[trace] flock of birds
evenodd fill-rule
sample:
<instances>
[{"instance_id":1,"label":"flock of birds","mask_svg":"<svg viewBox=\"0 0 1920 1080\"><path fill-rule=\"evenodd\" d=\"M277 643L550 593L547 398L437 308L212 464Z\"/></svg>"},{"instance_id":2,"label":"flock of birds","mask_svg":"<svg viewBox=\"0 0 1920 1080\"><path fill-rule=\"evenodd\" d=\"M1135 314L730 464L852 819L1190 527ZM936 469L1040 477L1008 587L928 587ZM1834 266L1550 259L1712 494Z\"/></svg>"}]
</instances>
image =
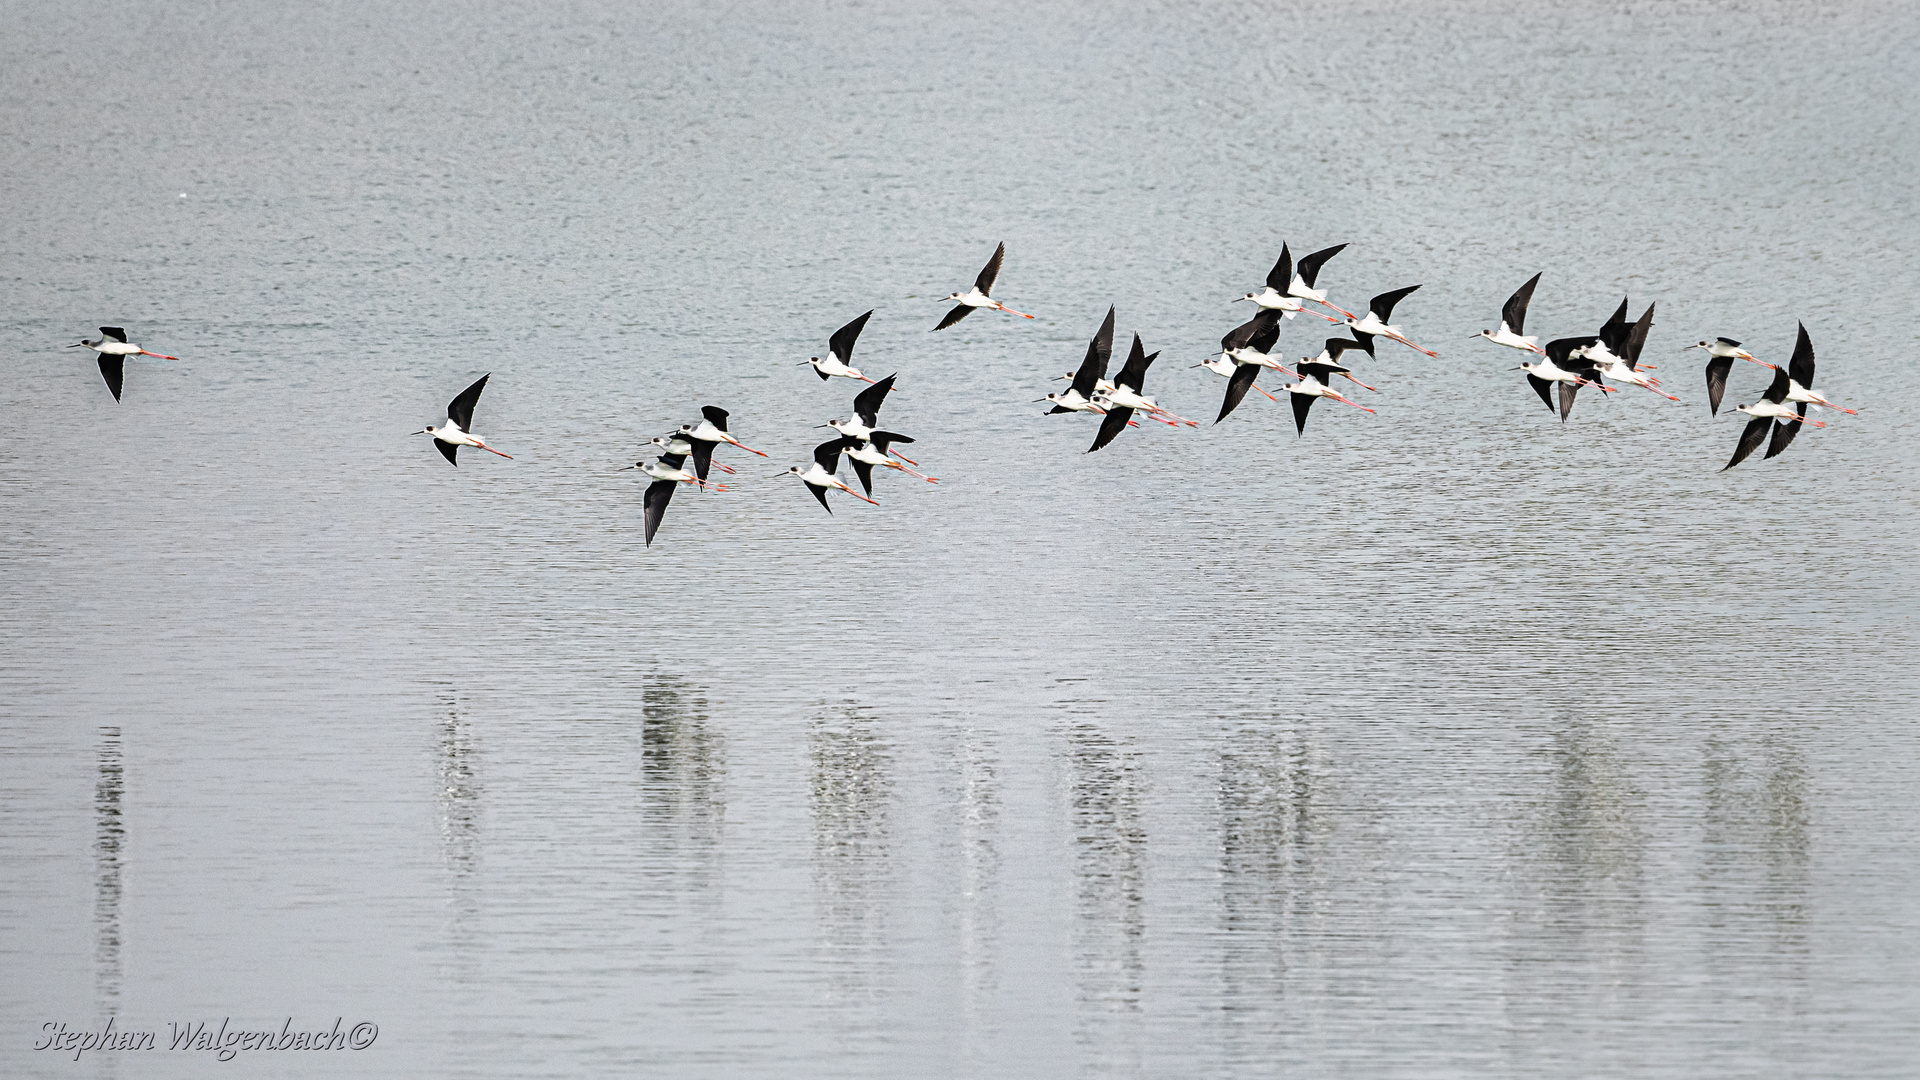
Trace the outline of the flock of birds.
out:
<instances>
[{"instance_id":1,"label":"flock of birds","mask_svg":"<svg viewBox=\"0 0 1920 1080\"><path fill-rule=\"evenodd\" d=\"M1220 355L1197 364L1229 379L1215 424L1233 412L1253 388L1277 403L1280 399L1256 383L1263 371L1277 371L1296 380L1283 385L1301 436L1313 403L1324 398L1375 412L1333 388L1336 376L1373 393L1345 361L1360 354L1374 360L1377 340L1385 337L1433 359L1437 355L1388 322L1399 303L1422 286L1412 285L1376 295L1361 316L1337 306L1317 284L1321 268L1347 245L1325 248L1294 261L1286 244L1263 289L1235 299L1254 303L1257 314L1222 337ZM1655 306L1629 322L1626 299L1594 335L1560 338L1544 344L1523 332L1528 307L1541 275L1536 273L1502 307L1500 327L1473 336L1538 357L1518 366L1545 404L1565 422L1582 387L1615 394L1607 381L1639 387L1677 402L1641 360ZM874 469L888 469L937 484L896 448L915 440L878 427L878 414L898 375L874 380L851 365L855 343L873 313L870 309L830 336L827 356L806 360L822 381L843 378L868 384L853 399L853 417L826 422L837 436L816 446L811 467L794 466L779 475L795 475L831 514L828 492L837 490L872 504ZM1773 380L1755 403L1734 408L1751 416L1724 471L1740 463L1766 442L1765 459L1782 453L1805 425L1825 427L1805 414L1814 407L1856 415L1813 390L1815 355L1803 323L1787 367L1764 362L1725 336L1685 347L1705 349L1709 412L1716 416L1735 360L1748 361L1773 370ZM1116 312L1111 306L1077 369L1062 376L1069 388L1038 400L1053 404L1048 414L1089 413L1103 418L1088 452L1099 451L1142 418L1174 426L1198 426L1144 395L1145 376L1160 353L1147 354L1137 332L1120 372L1108 380ZM718 492L728 487L708 480L711 468L736 471L713 457L722 443L766 458L728 432L728 411L708 404L701 420L649 441L658 456L629 466L652 478L643 498L645 543L650 547L674 492L683 484ZM452 398L444 425L422 429L450 464L457 465L457 450L466 445L511 459L472 431L472 416L490 372ZM1288 367L1276 352L1281 323L1304 314L1343 327L1351 336L1327 338L1320 353ZM990 296L1006 254L1002 242L969 289L942 298L955 304L932 330L946 330L983 307L1030 319ZM125 358L137 355L178 360L128 342L122 327L100 327L101 338L75 343L98 354L99 369L116 401L121 398ZM850 460L863 491L856 491L837 476L840 457Z\"/></svg>"}]
</instances>

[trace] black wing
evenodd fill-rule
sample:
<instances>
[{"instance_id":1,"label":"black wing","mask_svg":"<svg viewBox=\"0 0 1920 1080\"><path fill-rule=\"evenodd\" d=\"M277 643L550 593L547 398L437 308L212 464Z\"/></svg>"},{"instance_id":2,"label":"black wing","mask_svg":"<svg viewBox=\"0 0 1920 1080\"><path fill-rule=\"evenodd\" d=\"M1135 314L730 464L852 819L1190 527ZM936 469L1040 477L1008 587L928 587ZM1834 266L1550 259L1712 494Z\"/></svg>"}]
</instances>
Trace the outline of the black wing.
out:
<instances>
[{"instance_id":1,"label":"black wing","mask_svg":"<svg viewBox=\"0 0 1920 1080\"><path fill-rule=\"evenodd\" d=\"M1739 442L1731 458L1722 471L1730 469L1748 457L1767 437L1772 420L1767 417L1757 417L1749 422L1744 429Z\"/></svg>"},{"instance_id":2,"label":"black wing","mask_svg":"<svg viewBox=\"0 0 1920 1080\"><path fill-rule=\"evenodd\" d=\"M677 481L658 480L648 486L644 495L644 542L649 547L663 518L669 502L679 484Z\"/></svg>"},{"instance_id":3,"label":"black wing","mask_svg":"<svg viewBox=\"0 0 1920 1080\"><path fill-rule=\"evenodd\" d=\"M1220 412L1216 419L1216 424L1225 419L1238 405L1254 382L1261 368L1256 365L1236 365L1236 369L1231 376Z\"/></svg>"},{"instance_id":4,"label":"black wing","mask_svg":"<svg viewBox=\"0 0 1920 1080\"><path fill-rule=\"evenodd\" d=\"M1718 407L1723 397L1727 380L1735 358L1731 357L1710 358L1706 368L1707 389L1710 403L1710 415L1717 415Z\"/></svg>"},{"instance_id":5,"label":"black wing","mask_svg":"<svg viewBox=\"0 0 1920 1080\"><path fill-rule=\"evenodd\" d=\"M663 453L658 456L658 461L670 468L677 469L682 467L687 455L667 453Z\"/></svg>"},{"instance_id":6,"label":"black wing","mask_svg":"<svg viewBox=\"0 0 1920 1080\"><path fill-rule=\"evenodd\" d=\"M489 372L464 390L449 403L447 417L463 431L470 431L472 414L478 399L490 376Z\"/></svg>"},{"instance_id":7,"label":"black wing","mask_svg":"<svg viewBox=\"0 0 1920 1080\"><path fill-rule=\"evenodd\" d=\"M934 329L936 331L948 328L967 316L974 309L968 305L962 304L952 309L940 322Z\"/></svg>"},{"instance_id":8,"label":"black wing","mask_svg":"<svg viewBox=\"0 0 1920 1080\"><path fill-rule=\"evenodd\" d=\"M1570 370L1574 365L1570 363L1571 353L1577 349L1585 348L1597 343L1599 338L1592 336L1557 339L1548 342L1544 350L1548 359L1558 367Z\"/></svg>"},{"instance_id":9,"label":"black wing","mask_svg":"<svg viewBox=\"0 0 1920 1080\"><path fill-rule=\"evenodd\" d=\"M1803 425L1800 420L1792 421L1776 421L1768 448L1762 459L1769 459L1783 452L1795 438Z\"/></svg>"},{"instance_id":10,"label":"black wing","mask_svg":"<svg viewBox=\"0 0 1920 1080\"><path fill-rule=\"evenodd\" d=\"M867 462L856 459L849 460L866 494L871 495L872 491L871 483L873 466Z\"/></svg>"},{"instance_id":11,"label":"black wing","mask_svg":"<svg viewBox=\"0 0 1920 1080\"><path fill-rule=\"evenodd\" d=\"M1811 390L1815 371L1815 358L1813 349L1803 323L1799 327L1797 343L1788 366L1789 377L1805 388Z\"/></svg>"},{"instance_id":12,"label":"black wing","mask_svg":"<svg viewBox=\"0 0 1920 1080\"><path fill-rule=\"evenodd\" d=\"M997 246L995 253L976 278L975 288L984 295L988 295L996 280L1001 268L1004 255L1004 241Z\"/></svg>"},{"instance_id":13,"label":"black wing","mask_svg":"<svg viewBox=\"0 0 1920 1080\"><path fill-rule=\"evenodd\" d=\"M1401 299L1420 288L1419 284L1381 294L1370 300L1369 309L1382 323L1388 322L1393 309Z\"/></svg>"},{"instance_id":14,"label":"black wing","mask_svg":"<svg viewBox=\"0 0 1920 1080\"><path fill-rule=\"evenodd\" d=\"M1300 259L1298 265L1298 273L1305 285L1311 288L1315 287L1318 272L1326 261L1348 246L1343 243L1311 254Z\"/></svg>"},{"instance_id":15,"label":"black wing","mask_svg":"<svg viewBox=\"0 0 1920 1080\"><path fill-rule=\"evenodd\" d=\"M1303 394L1290 394L1294 418L1296 422L1297 435L1303 435L1305 423L1310 409L1317 399L1317 395Z\"/></svg>"},{"instance_id":16,"label":"black wing","mask_svg":"<svg viewBox=\"0 0 1920 1080\"><path fill-rule=\"evenodd\" d=\"M99 330L103 337L122 343L126 343L126 333L123 328L102 326Z\"/></svg>"},{"instance_id":17,"label":"black wing","mask_svg":"<svg viewBox=\"0 0 1920 1080\"><path fill-rule=\"evenodd\" d=\"M1527 376L1529 383L1538 394L1550 411L1555 411L1555 406L1552 394L1552 383L1529 372Z\"/></svg>"},{"instance_id":18,"label":"black wing","mask_svg":"<svg viewBox=\"0 0 1920 1080\"><path fill-rule=\"evenodd\" d=\"M1137 331L1134 336L1128 358L1121 372L1115 379L1116 386L1123 386L1133 390L1136 394L1141 391L1146 371L1153 359L1145 355L1143 345Z\"/></svg>"},{"instance_id":19,"label":"black wing","mask_svg":"<svg viewBox=\"0 0 1920 1080\"><path fill-rule=\"evenodd\" d=\"M1089 453L1097 451L1109 444L1127 425L1134 410L1129 407L1117 407L1109 410L1104 417L1100 428L1093 443L1089 449Z\"/></svg>"},{"instance_id":20,"label":"black wing","mask_svg":"<svg viewBox=\"0 0 1920 1080\"><path fill-rule=\"evenodd\" d=\"M1221 339L1222 351L1233 351L1253 345L1258 341L1267 341L1266 346L1256 351L1270 351L1272 341L1277 340L1279 326L1283 313L1276 309L1263 309L1247 322L1236 327Z\"/></svg>"},{"instance_id":21,"label":"black wing","mask_svg":"<svg viewBox=\"0 0 1920 1080\"><path fill-rule=\"evenodd\" d=\"M434 443L449 463L457 467L457 456L458 445L445 442L435 439Z\"/></svg>"},{"instance_id":22,"label":"black wing","mask_svg":"<svg viewBox=\"0 0 1920 1080\"><path fill-rule=\"evenodd\" d=\"M708 475L715 446L714 442L689 437L688 442L690 443L697 477L704 481Z\"/></svg>"},{"instance_id":23,"label":"black wing","mask_svg":"<svg viewBox=\"0 0 1920 1080\"><path fill-rule=\"evenodd\" d=\"M864 425L870 427L875 424L878 411L881 407L885 398L892 388L897 377L897 372L876 382L856 395L853 405L854 411Z\"/></svg>"},{"instance_id":24,"label":"black wing","mask_svg":"<svg viewBox=\"0 0 1920 1080\"><path fill-rule=\"evenodd\" d=\"M827 489L808 484L806 486L818 500L830 515L832 511L827 499Z\"/></svg>"},{"instance_id":25,"label":"black wing","mask_svg":"<svg viewBox=\"0 0 1920 1080\"><path fill-rule=\"evenodd\" d=\"M1105 378L1110 361L1112 336L1115 314L1111 306L1109 312L1100 329L1090 341L1086 355L1072 380L1071 387L1084 398L1091 398L1099 380Z\"/></svg>"},{"instance_id":26,"label":"black wing","mask_svg":"<svg viewBox=\"0 0 1920 1080\"><path fill-rule=\"evenodd\" d=\"M1266 284L1277 292L1284 295L1292 280L1292 259L1287 245L1283 242L1283 250L1281 255L1267 277Z\"/></svg>"},{"instance_id":27,"label":"black wing","mask_svg":"<svg viewBox=\"0 0 1920 1080\"><path fill-rule=\"evenodd\" d=\"M813 455L815 460L827 473L834 473L837 469L838 461L843 448L851 441L857 445L858 440L851 440L845 437L839 437L817 445Z\"/></svg>"},{"instance_id":28,"label":"black wing","mask_svg":"<svg viewBox=\"0 0 1920 1080\"><path fill-rule=\"evenodd\" d=\"M1627 342L1631 334L1632 326L1626 319L1628 299L1624 298L1616 311L1598 331L1598 338L1611 353L1624 359L1627 351Z\"/></svg>"},{"instance_id":29,"label":"black wing","mask_svg":"<svg viewBox=\"0 0 1920 1080\"><path fill-rule=\"evenodd\" d=\"M1559 387L1559 414L1563 424L1569 415L1580 384L1569 382L1560 382Z\"/></svg>"},{"instance_id":30,"label":"black wing","mask_svg":"<svg viewBox=\"0 0 1920 1080\"><path fill-rule=\"evenodd\" d=\"M1377 358L1374 349L1374 335L1349 327L1350 332L1355 340L1353 347L1357 347L1364 351L1371 357Z\"/></svg>"},{"instance_id":31,"label":"black wing","mask_svg":"<svg viewBox=\"0 0 1920 1080\"><path fill-rule=\"evenodd\" d=\"M1765 400L1778 404L1784 403L1789 387L1790 376L1787 370L1776 368L1774 376L1768 388L1762 396Z\"/></svg>"},{"instance_id":32,"label":"black wing","mask_svg":"<svg viewBox=\"0 0 1920 1080\"><path fill-rule=\"evenodd\" d=\"M873 312L870 310L836 331L830 338L829 347L832 354L843 364L850 366L850 359L856 340Z\"/></svg>"},{"instance_id":33,"label":"black wing","mask_svg":"<svg viewBox=\"0 0 1920 1080\"><path fill-rule=\"evenodd\" d=\"M1542 274L1537 273L1508 299L1502 309L1502 319L1510 331L1518 336L1524 333L1523 326L1529 304L1535 288Z\"/></svg>"},{"instance_id":34,"label":"black wing","mask_svg":"<svg viewBox=\"0 0 1920 1080\"><path fill-rule=\"evenodd\" d=\"M101 374L117 402L121 400L123 382L124 356L103 354L98 354L98 363Z\"/></svg>"},{"instance_id":35,"label":"black wing","mask_svg":"<svg viewBox=\"0 0 1920 1080\"><path fill-rule=\"evenodd\" d=\"M816 366L813 368L822 381L829 381L831 377L823 370Z\"/></svg>"},{"instance_id":36,"label":"black wing","mask_svg":"<svg viewBox=\"0 0 1920 1080\"><path fill-rule=\"evenodd\" d=\"M1622 356L1630 370L1637 369L1638 360L1653 322L1652 318L1656 304L1651 304L1634 324L1625 343L1627 352Z\"/></svg>"},{"instance_id":37,"label":"black wing","mask_svg":"<svg viewBox=\"0 0 1920 1080\"><path fill-rule=\"evenodd\" d=\"M1303 362L1298 367L1299 374L1304 378L1311 378L1325 385L1330 384L1332 376L1340 373L1340 368L1324 364L1309 362Z\"/></svg>"},{"instance_id":38,"label":"black wing","mask_svg":"<svg viewBox=\"0 0 1920 1080\"><path fill-rule=\"evenodd\" d=\"M701 411L705 419L722 432L727 431L727 423L729 412L716 406L707 405L702 407Z\"/></svg>"},{"instance_id":39,"label":"black wing","mask_svg":"<svg viewBox=\"0 0 1920 1080\"><path fill-rule=\"evenodd\" d=\"M874 431L869 435L868 439L882 455L886 454L893 443L912 444L915 439L895 433L882 431Z\"/></svg>"},{"instance_id":40,"label":"black wing","mask_svg":"<svg viewBox=\"0 0 1920 1080\"><path fill-rule=\"evenodd\" d=\"M1324 348L1331 360L1338 361L1344 352L1351 349L1370 351L1365 345L1356 340L1333 338L1329 338L1324 341Z\"/></svg>"}]
</instances>

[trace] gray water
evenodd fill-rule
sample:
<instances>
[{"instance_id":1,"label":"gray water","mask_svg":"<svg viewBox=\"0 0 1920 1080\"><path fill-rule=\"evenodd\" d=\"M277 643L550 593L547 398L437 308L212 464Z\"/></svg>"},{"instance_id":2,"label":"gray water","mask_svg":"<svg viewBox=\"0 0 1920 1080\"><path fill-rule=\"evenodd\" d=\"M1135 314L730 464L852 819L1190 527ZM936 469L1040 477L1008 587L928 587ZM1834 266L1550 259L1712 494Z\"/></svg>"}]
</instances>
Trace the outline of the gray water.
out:
<instances>
[{"instance_id":1,"label":"gray water","mask_svg":"<svg viewBox=\"0 0 1920 1080\"><path fill-rule=\"evenodd\" d=\"M1920 286L1920 17L1911 5L997 5L977 15L894 5L27 4L0 8L0 496L0 1071L10 1076L736 1076L1873 1077L1920 1070L1920 703L1912 293ZM1238 320L1284 239L1298 252L1347 241L1321 280L1343 304L1421 281L1395 315L1439 360L1382 341L1364 413L1325 402L1305 430L1257 394L1217 428L1143 427L1090 456L1091 420L1040 414L1108 306L1161 357L1146 386L1174 411L1210 422L1225 382L1190 367ZM1647 353L1684 405L1631 389L1555 421L1512 368L1520 354L1470 340L1520 281L1544 269L1528 330L1589 334L1624 295L1659 305ZM901 380L883 415L940 485L883 476L877 509L839 495L831 518L790 477L852 393L793 365L870 307L855 363ZM1723 474L1744 416L1708 418L1693 340L1725 334L1782 361L1802 319L1819 351L1819 389L1862 410ZM735 490L676 498L654 547L641 545L638 446L714 402L733 411ZM377 1023L370 1048L319 1053L168 1051L169 1024L321 1029ZM475 428L516 460L468 451L454 470L415 431L486 371ZM1036 321L984 312L937 336L927 330L1002 239L1009 253L995 294ZM132 359L117 406L77 339L104 322L180 362ZM157 1031L156 1051L37 1051L50 1023L92 1029ZM1325 330L1298 320L1281 337L1288 356L1314 353ZM1768 373L1740 364L1726 404L1754 400Z\"/></svg>"}]
</instances>

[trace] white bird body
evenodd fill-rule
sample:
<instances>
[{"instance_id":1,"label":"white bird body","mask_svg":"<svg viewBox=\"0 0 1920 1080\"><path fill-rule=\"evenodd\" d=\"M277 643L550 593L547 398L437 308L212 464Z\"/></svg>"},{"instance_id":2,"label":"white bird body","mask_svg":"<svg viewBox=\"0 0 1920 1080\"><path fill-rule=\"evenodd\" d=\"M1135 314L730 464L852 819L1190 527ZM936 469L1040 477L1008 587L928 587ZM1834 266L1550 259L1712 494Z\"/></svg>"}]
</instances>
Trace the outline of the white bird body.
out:
<instances>
[{"instance_id":1,"label":"white bird body","mask_svg":"<svg viewBox=\"0 0 1920 1080\"><path fill-rule=\"evenodd\" d=\"M724 485L714 485L699 479L692 471L680 466L671 466L662 461L657 461L649 463L639 464L633 467L658 480L688 483L712 490L725 490Z\"/></svg>"},{"instance_id":2,"label":"white bird body","mask_svg":"<svg viewBox=\"0 0 1920 1080\"><path fill-rule=\"evenodd\" d=\"M1681 400L1659 388L1659 380L1644 374L1629 366L1621 359L1614 357L1611 362L1598 369L1601 375L1608 379L1641 387L1674 401Z\"/></svg>"},{"instance_id":3,"label":"white bird body","mask_svg":"<svg viewBox=\"0 0 1920 1080\"><path fill-rule=\"evenodd\" d=\"M821 375L829 377L844 377L867 382L872 381L861 372L832 356L811 358L809 362Z\"/></svg>"},{"instance_id":4,"label":"white bird body","mask_svg":"<svg viewBox=\"0 0 1920 1080\"><path fill-rule=\"evenodd\" d=\"M1724 338L1720 338L1710 342L1704 341L1688 346L1683 349L1704 348L1712 358L1736 358L1761 363L1749 352L1739 347L1739 343Z\"/></svg>"},{"instance_id":5,"label":"white bird body","mask_svg":"<svg viewBox=\"0 0 1920 1080\"><path fill-rule=\"evenodd\" d=\"M1807 422L1806 418L1784 404L1763 399L1751 405L1737 406L1735 411L1743 412L1758 418L1762 417L1771 419ZM1825 426L1816 422L1813 426Z\"/></svg>"},{"instance_id":6,"label":"white bird body","mask_svg":"<svg viewBox=\"0 0 1920 1080\"><path fill-rule=\"evenodd\" d=\"M1099 413L1103 411L1089 399L1084 397L1076 390L1070 388L1064 392L1047 394L1042 400L1052 403L1055 407L1077 412ZM1100 391L1096 391L1096 397L1103 396Z\"/></svg>"},{"instance_id":7,"label":"white bird body","mask_svg":"<svg viewBox=\"0 0 1920 1080\"><path fill-rule=\"evenodd\" d=\"M1297 272L1286 290L1288 296L1323 304L1327 303L1327 293L1313 288Z\"/></svg>"},{"instance_id":8,"label":"white bird body","mask_svg":"<svg viewBox=\"0 0 1920 1080\"><path fill-rule=\"evenodd\" d=\"M864 441L868 440L872 433L877 429L862 422L857 418L829 421L826 426L835 430L843 436Z\"/></svg>"},{"instance_id":9,"label":"white bird body","mask_svg":"<svg viewBox=\"0 0 1920 1080\"><path fill-rule=\"evenodd\" d=\"M1846 408L1833 403L1822 395L1803 386L1796 380L1790 378L1785 399L1789 402L1799 403L1816 407L1830 409L1851 415L1857 415L1857 410Z\"/></svg>"},{"instance_id":10,"label":"white bird body","mask_svg":"<svg viewBox=\"0 0 1920 1080\"><path fill-rule=\"evenodd\" d=\"M1580 374L1559 367L1552 359L1548 358L1531 364L1520 364L1520 368L1537 378L1549 382L1583 385L1587 382Z\"/></svg>"},{"instance_id":11,"label":"white bird body","mask_svg":"<svg viewBox=\"0 0 1920 1080\"><path fill-rule=\"evenodd\" d=\"M1537 336L1524 336L1513 333L1503 320L1499 330L1493 333L1482 331L1476 335L1484 338L1495 344L1530 352L1537 354L1544 355Z\"/></svg>"},{"instance_id":12,"label":"white bird body","mask_svg":"<svg viewBox=\"0 0 1920 1080\"><path fill-rule=\"evenodd\" d=\"M1253 301L1258 308L1265 310L1276 310L1282 312L1284 318L1292 319L1298 314L1306 310L1300 300L1282 294L1270 286L1257 293L1251 293L1238 299ZM1315 315L1319 312L1307 312Z\"/></svg>"}]
</instances>

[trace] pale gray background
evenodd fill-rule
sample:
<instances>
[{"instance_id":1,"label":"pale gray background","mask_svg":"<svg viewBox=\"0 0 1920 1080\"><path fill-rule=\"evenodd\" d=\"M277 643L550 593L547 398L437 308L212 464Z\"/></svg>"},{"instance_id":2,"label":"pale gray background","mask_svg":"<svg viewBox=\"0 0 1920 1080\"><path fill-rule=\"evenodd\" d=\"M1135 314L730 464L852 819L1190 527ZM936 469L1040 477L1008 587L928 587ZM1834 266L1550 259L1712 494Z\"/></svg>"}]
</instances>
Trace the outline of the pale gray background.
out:
<instances>
[{"instance_id":1,"label":"pale gray background","mask_svg":"<svg viewBox=\"0 0 1920 1080\"><path fill-rule=\"evenodd\" d=\"M970 13L886 4L0 5L0 973L0 1071L10 1076L751 1076L1852 1077L1912 1075L1920 1048L1920 868L1914 615L1917 10L1911 5L986 5ZM1440 359L1382 345L1372 415L1323 404L1299 440L1284 410L1256 396L1217 429L1142 428L1088 457L1093 423L1030 405L1079 355L1108 303L1163 356L1147 387L1180 413L1211 420L1224 382L1189 367L1236 321L1280 247L1351 243L1322 279L1344 303L1423 281L1396 314ZM1468 339L1538 269L1530 330L1589 333L1624 295L1660 305L1648 353L1687 405L1627 391L1555 421L1499 348ZM903 383L884 415L943 485L883 478L878 509L843 498L831 519L788 477L851 394L793 365L871 306L857 361ZM1692 340L1724 333L1783 360L1800 318L1815 337L1822 389L1863 411L1722 475L1743 417L1707 417ZM381 1025L372 1050L327 1055L103 1054L74 1063L31 1050L45 1021L94 1024L165 1030L168 1021ZM640 545L638 445L713 401L756 447L727 496L679 496L653 549ZM414 431L487 370L476 428L518 460L471 453L453 470ZM130 361L119 406L74 340L106 322L182 362ZM1010 249L997 292L1037 321L987 313L926 333L1000 240ZM1766 373L1742 364L1727 404L1752 400ZM1302 356L1325 334L1296 322L1282 347Z\"/></svg>"}]
</instances>

